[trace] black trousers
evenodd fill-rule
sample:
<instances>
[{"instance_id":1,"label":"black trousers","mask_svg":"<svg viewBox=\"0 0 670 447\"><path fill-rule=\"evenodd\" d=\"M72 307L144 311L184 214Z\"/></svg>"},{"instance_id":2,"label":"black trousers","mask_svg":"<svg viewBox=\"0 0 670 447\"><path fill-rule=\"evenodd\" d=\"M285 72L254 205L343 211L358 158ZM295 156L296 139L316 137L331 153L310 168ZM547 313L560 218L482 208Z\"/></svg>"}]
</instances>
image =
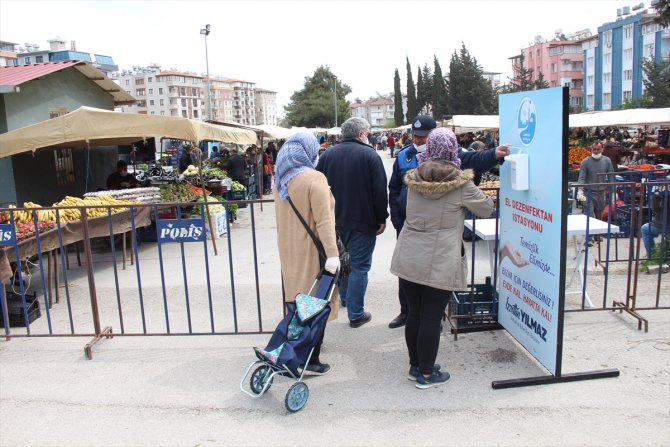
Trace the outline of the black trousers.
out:
<instances>
[{"instance_id":1,"label":"black trousers","mask_svg":"<svg viewBox=\"0 0 670 447\"><path fill-rule=\"evenodd\" d=\"M451 292L411 282L400 278L400 288L408 299L409 310L407 322L405 326L405 337L411 366L418 367L421 373L427 375L432 373L440 342L440 326Z\"/></svg>"}]
</instances>

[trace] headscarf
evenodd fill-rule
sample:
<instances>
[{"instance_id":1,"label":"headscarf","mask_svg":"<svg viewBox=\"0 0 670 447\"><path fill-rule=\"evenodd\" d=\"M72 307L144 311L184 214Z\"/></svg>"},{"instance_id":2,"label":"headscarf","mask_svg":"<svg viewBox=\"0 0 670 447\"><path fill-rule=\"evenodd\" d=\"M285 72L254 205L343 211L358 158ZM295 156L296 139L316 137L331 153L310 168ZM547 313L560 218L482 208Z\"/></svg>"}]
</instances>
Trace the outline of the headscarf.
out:
<instances>
[{"instance_id":1,"label":"headscarf","mask_svg":"<svg viewBox=\"0 0 670 447\"><path fill-rule=\"evenodd\" d=\"M417 156L419 163L422 163L430 159L445 159L460 168L460 159L458 156L460 149L455 134L447 128L443 127L441 128L437 128L431 131L427 139L425 151Z\"/></svg>"},{"instance_id":2,"label":"headscarf","mask_svg":"<svg viewBox=\"0 0 670 447\"><path fill-rule=\"evenodd\" d=\"M276 166L276 187L282 200L287 200L288 196L288 183L297 175L304 170L314 169L318 157L319 149L319 144L317 140L311 133L301 132L293 135L282 145L277 157Z\"/></svg>"}]
</instances>

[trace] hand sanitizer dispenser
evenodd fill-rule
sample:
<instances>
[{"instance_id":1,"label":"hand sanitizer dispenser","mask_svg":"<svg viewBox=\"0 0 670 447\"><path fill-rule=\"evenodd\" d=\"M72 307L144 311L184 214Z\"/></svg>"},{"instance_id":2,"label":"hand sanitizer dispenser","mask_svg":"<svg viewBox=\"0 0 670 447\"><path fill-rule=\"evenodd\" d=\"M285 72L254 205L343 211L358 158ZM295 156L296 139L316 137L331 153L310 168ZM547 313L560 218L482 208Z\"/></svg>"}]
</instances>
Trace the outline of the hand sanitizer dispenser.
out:
<instances>
[{"instance_id":1,"label":"hand sanitizer dispenser","mask_svg":"<svg viewBox=\"0 0 670 447\"><path fill-rule=\"evenodd\" d=\"M513 154L505 157L505 160L511 164L511 183L512 189L521 191L529 189L529 171L528 154Z\"/></svg>"}]
</instances>

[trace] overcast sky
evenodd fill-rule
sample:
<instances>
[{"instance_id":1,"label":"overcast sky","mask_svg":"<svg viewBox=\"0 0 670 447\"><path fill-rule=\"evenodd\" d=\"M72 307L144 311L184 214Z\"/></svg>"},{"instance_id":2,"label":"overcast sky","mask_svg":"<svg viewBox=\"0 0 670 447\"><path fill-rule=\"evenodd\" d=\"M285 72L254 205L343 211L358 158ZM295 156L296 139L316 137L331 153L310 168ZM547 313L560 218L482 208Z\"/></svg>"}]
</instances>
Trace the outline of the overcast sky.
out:
<instances>
[{"instance_id":1,"label":"overcast sky","mask_svg":"<svg viewBox=\"0 0 670 447\"><path fill-rule=\"evenodd\" d=\"M433 64L433 55L438 56L443 72L447 72L451 55L463 42L485 71L502 72L503 82L511 75L510 58L539 35L550 39L558 28L566 34L588 28L595 34L599 25L616 20L616 9L637 3L611 0L443 1L240 1L158 1L102 0L60 1L0 0L0 41L39 44L41 49L48 49L47 40L57 37L76 42L77 50L112 56L120 70L157 63L164 69L173 68L201 73L206 73L204 37L198 33L207 24L211 24L211 33L207 39L210 74L256 82L257 86L278 92L279 106L286 104L294 91L302 88L305 76L311 76L318 65L328 65L338 77L352 88L351 100L393 91L394 70L398 67L404 92L406 79L405 56L409 57L415 79L418 65Z\"/></svg>"}]
</instances>

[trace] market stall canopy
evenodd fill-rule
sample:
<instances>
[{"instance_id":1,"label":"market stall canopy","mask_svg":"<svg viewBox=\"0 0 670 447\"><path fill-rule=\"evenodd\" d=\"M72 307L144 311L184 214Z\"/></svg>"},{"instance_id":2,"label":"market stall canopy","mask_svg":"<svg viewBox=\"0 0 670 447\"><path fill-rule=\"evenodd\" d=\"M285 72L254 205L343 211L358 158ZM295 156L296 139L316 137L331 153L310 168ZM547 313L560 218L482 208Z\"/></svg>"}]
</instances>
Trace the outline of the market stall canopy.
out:
<instances>
[{"instance_id":1,"label":"market stall canopy","mask_svg":"<svg viewBox=\"0 0 670 447\"><path fill-rule=\"evenodd\" d=\"M569 127L573 128L582 127L611 126L626 126L649 125L670 124L670 108L658 108L654 109L629 109L612 111L590 112L569 115Z\"/></svg>"},{"instance_id":2,"label":"market stall canopy","mask_svg":"<svg viewBox=\"0 0 670 447\"><path fill-rule=\"evenodd\" d=\"M341 128L339 127L332 127L326 131L328 135L334 135L336 136L341 135Z\"/></svg>"},{"instance_id":3,"label":"market stall canopy","mask_svg":"<svg viewBox=\"0 0 670 447\"><path fill-rule=\"evenodd\" d=\"M443 126L452 128L455 133L472 132L495 129L499 129L499 119L498 115L454 115L451 119L443 123Z\"/></svg>"},{"instance_id":4,"label":"market stall canopy","mask_svg":"<svg viewBox=\"0 0 670 447\"><path fill-rule=\"evenodd\" d=\"M406 124L408 125L405 125L393 128L392 131L406 131L411 129L411 124Z\"/></svg>"},{"instance_id":5,"label":"market stall canopy","mask_svg":"<svg viewBox=\"0 0 670 447\"><path fill-rule=\"evenodd\" d=\"M285 139L289 137L294 133L289 129L278 126L265 124L257 126L259 129L263 130L265 137L279 139Z\"/></svg>"},{"instance_id":6,"label":"market stall canopy","mask_svg":"<svg viewBox=\"0 0 670 447\"><path fill-rule=\"evenodd\" d=\"M183 118L117 112L81 106L79 109L64 115L5 133L0 134L0 158L40 149L65 147L100 146L127 144L146 138L158 136L196 142L202 140L219 141L240 144L252 144L256 142L256 135L254 131L210 124L200 121Z\"/></svg>"}]
</instances>

